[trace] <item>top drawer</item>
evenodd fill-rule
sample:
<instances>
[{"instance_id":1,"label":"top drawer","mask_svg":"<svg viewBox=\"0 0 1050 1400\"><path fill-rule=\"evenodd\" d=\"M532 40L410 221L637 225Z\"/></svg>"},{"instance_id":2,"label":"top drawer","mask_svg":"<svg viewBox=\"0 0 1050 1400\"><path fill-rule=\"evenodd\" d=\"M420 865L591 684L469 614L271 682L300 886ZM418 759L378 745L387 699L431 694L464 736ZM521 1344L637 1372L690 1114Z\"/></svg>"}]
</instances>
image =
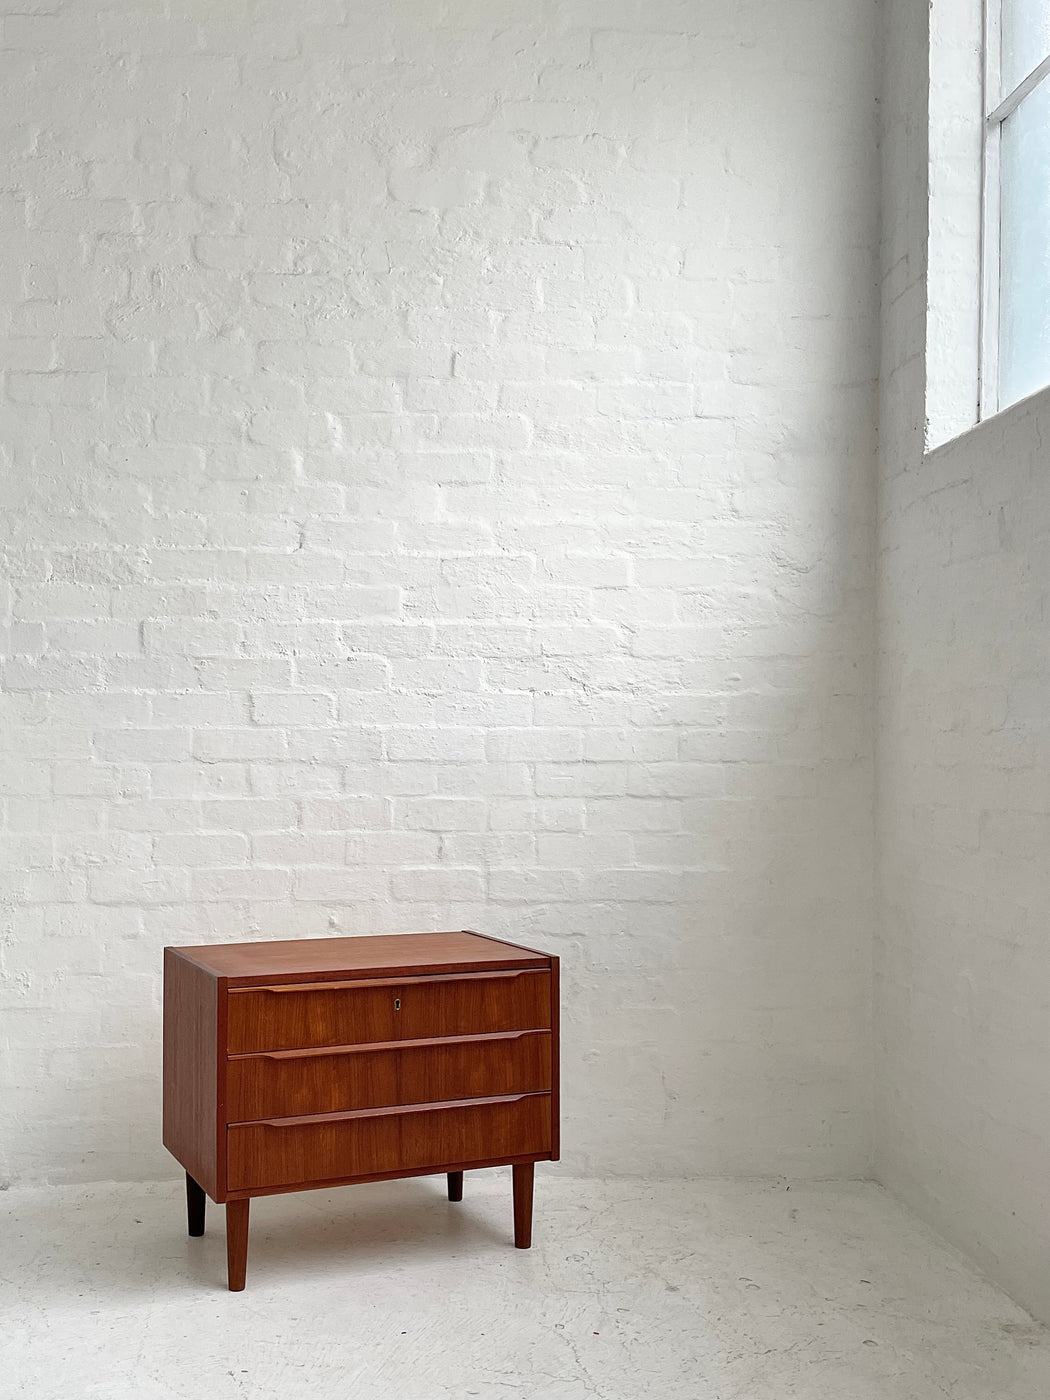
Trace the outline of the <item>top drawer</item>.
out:
<instances>
[{"instance_id":1,"label":"top drawer","mask_svg":"<svg viewBox=\"0 0 1050 1400\"><path fill-rule=\"evenodd\" d=\"M524 970L430 978L305 984L228 991L228 1051L232 1054L547 1028L551 1027L551 980L549 970Z\"/></svg>"}]
</instances>

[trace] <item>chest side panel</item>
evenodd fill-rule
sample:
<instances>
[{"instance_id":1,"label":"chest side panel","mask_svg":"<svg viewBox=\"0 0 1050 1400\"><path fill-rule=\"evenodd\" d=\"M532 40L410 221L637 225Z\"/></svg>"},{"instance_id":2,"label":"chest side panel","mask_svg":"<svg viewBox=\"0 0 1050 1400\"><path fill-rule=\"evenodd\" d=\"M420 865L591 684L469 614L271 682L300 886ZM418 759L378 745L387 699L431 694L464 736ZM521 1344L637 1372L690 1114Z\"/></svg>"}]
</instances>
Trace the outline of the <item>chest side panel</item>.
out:
<instances>
[{"instance_id":1,"label":"chest side panel","mask_svg":"<svg viewBox=\"0 0 1050 1400\"><path fill-rule=\"evenodd\" d=\"M225 1170L219 1159L220 1130L219 1075L225 1068L225 1047L219 1047L220 1002L225 1003L225 993L215 976L169 949L164 951L163 1043L163 1144L213 1199L223 1199Z\"/></svg>"},{"instance_id":2,"label":"chest side panel","mask_svg":"<svg viewBox=\"0 0 1050 1400\"><path fill-rule=\"evenodd\" d=\"M551 1134L551 1156L553 1160L560 1160L560 959L552 956L550 979L551 1013L551 1096L550 1101L552 1121Z\"/></svg>"}]
</instances>

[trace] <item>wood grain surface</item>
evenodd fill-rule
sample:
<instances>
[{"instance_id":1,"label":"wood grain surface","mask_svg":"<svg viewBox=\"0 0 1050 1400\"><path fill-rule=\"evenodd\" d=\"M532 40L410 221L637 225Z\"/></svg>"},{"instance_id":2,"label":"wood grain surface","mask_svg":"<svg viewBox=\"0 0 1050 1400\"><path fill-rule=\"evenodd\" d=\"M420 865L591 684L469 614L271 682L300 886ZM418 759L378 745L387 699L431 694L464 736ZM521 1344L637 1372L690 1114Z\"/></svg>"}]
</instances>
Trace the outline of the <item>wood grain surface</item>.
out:
<instances>
[{"instance_id":1,"label":"wood grain surface","mask_svg":"<svg viewBox=\"0 0 1050 1400\"><path fill-rule=\"evenodd\" d=\"M216 976L179 955L178 950L167 948L164 957L162 1142L190 1175L214 1199L221 1200L224 1183L220 1169L219 1085L226 1066L218 1047L220 1003L226 1004Z\"/></svg>"},{"instance_id":2,"label":"wood grain surface","mask_svg":"<svg viewBox=\"0 0 1050 1400\"><path fill-rule=\"evenodd\" d=\"M551 1033L545 1030L502 1033L494 1036L341 1047L334 1050L283 1051L232 1058L227 1070L229 1122L293 1115L301 1115L545 1091L551 1089Z\"/></svg>"},{"instance_id":3,"label":"wood grain surface","mask_svg":"<svg viewBox=\"0 0 1050 1400\"><path fill-rule=\"evenodd\" d=\"M497 970L503 967L548 967L549 957L537 951L504 942L470 931L453 932L368 936L184 946L178 949L181 955L218 976L226 977L230 986L257 985L280 981L336 980L374 976L408 974L421 975L470 970Z\"/></svg>"},{"instance_id":4,"label":"wood grain surface","mask_svg":"<svg viewBox=\"0 0 1050 1400\"><path fill-rule=\"evenodd\" d=\"M551 1014L549 970L472 973L468 975L301 987L295 984L229 992L228 1050L232 1054L474 1034L550 1027Z\"/></svg>"},{"instance_id":5,"label":"wood grain surface","mask_svg":"<svg viewBox=\"0 0 1050 1400\"><path fill-rule=\"evenodd\" d=\"M468 1161L499 1161L521 1155L550 1151L550 1096L544 1093L504 1099L491 1099L385 1110L323 1118L278 1119L267 1122L232 1125L229 1130L228 1167L230 1189L235 1190L430 1167L437 1171Z\"/></svg>"}]
</instances>

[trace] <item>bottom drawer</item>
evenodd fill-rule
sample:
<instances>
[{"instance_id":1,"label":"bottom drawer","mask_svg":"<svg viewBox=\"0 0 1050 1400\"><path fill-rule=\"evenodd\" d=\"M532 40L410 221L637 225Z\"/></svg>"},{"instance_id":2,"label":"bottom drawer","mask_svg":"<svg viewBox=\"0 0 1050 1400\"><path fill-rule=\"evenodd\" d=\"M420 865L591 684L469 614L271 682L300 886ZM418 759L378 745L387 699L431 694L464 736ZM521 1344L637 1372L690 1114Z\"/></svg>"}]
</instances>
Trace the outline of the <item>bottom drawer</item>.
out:
<instances>
[{"instance_id":1,"label":"bottom drawer","mask_svg":"<svg viewBox=\"0 0 1050 1400\"><path fill-rule=\"evenodd\" d=\"M548 1153L551 1146L551 1095L531 1094L514 1097L390 1109L317 1118L292 1118L231 1125L228 1130L228 1190L237 1191L431 1168L437 1170L463 1163Z\"/></svg>"}]
</instances>

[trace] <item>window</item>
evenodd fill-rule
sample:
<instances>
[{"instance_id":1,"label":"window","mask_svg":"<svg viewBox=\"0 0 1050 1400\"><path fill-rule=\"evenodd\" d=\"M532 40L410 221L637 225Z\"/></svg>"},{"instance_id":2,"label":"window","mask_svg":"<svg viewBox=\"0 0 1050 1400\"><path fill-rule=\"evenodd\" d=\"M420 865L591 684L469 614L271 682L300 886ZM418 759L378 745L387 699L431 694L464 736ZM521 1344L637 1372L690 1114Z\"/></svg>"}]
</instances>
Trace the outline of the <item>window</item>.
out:
<instances>
[{"instance_id":1,"label":"window","mask_svg":"<svg viewBox=\"0 0 1050 1400\"><path fill-rule=\"evenodd\" d=\"M983 418L1050 384L1050 0L986 0L983 263L984 292L982 321L980 414Z\"/></svg>"}]
</instances>

